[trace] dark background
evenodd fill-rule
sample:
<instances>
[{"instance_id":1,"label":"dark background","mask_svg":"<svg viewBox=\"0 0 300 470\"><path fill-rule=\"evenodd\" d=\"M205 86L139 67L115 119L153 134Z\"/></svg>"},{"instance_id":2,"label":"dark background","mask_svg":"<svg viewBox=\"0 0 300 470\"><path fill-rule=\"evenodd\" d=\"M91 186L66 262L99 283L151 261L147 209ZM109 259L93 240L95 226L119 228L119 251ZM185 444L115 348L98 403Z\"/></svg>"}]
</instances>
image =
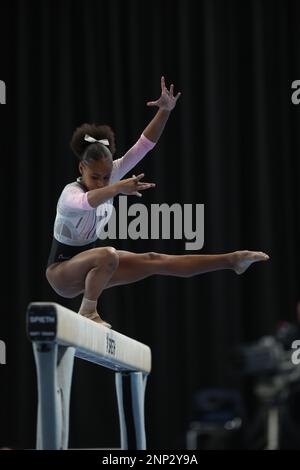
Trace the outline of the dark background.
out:
<instances>
[{"instance_id":1,"label":"dark background","mask_svg":"<svg viewBox=\"0 0 300 470\"><path fill-rule=\"evenodd\" d=\"M157 146L136 168L136 172L145 171L146 180L157 182L156 189L144 193L142 201L132 197L131 203L205 203L205 244L201 253L219 253L242 249L266 251L271 261L254 265L241 277L229 271L215 272L189 279L155 276L132 285L113 288L104 292L99 303L103 316L119 331L149 345L153 354L153 368L146 391L146 423L149 449L184 449L184 434L189 420L193 393L205 387L236 387L238 382L229 361L233 347L273 333L279 320L295 321L295 305L299 297L299 273L300 201L299 124L300 108L291 103L291 82L300 78L300 3L295 1L129 0L1 1L0 60L0 77L7 85L7 104L1 107L0 149L2 161L2 300L0 337L7 345L7 364L0 366L1 392L0 444L21 448L35 447L36 379L32 350L25 331L26 308L30 301L52 300L77 310L81 299L67 300L58 297L47 284L44 273L51 240L57 200L64 186L77 177L77 164L68 145L74 128L84 122L108 123L116 131L118 158L134 143L156 111L145 103L159 97L161 74L182 94ZM77 360L72 393L70 447L119 447L118 418L112 371ZM155 251L184 255L184 240L138 241L111 241L111 246L136 252Z\"/></svg>"}]
</instances>

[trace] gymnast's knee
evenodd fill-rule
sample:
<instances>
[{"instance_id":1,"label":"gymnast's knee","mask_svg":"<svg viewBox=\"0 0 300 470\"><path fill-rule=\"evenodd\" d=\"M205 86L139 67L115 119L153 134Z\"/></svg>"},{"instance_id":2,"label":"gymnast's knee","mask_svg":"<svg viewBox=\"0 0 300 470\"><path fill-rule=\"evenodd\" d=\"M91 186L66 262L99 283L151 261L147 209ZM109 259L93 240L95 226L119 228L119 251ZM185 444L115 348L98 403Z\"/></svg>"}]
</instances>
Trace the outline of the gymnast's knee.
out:
<instances>
[{"instance_id":1,"label":"gymnast's knee","mask_svg":"<svg viewBox=\"0 0 300 470\"><path fill-rule=\"evenodd\" d=\"M98 255L96 259L97 267L101 267L101 266L105 265L105 267L112 271L114 271L118 268L119 262L119 256L116 249L112 247L105 247L98 251Z\"/></svg>"}]
</instances>

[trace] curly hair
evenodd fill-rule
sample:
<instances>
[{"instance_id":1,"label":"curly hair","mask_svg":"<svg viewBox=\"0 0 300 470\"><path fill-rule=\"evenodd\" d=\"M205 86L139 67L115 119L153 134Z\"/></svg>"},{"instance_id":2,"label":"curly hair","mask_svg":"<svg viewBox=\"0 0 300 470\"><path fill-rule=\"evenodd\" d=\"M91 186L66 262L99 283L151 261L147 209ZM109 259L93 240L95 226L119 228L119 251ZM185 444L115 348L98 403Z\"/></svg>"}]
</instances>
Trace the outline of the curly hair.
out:
<instances>
[{"instance_id":1,"label":"curly hair","mask_svg":"<svg viewBox=\"0 0 300 470\"><path fill-rule=\"evenodd\" d=\"M113 131L109 126L105 125L101 125L84 123L74 131L70 142L70 146L73 153L77 156L79 160L99 160L108 156L107 148L113 156L116 150L115 143L115 135ZM84 140L86 134L98 140L103 139L108 139L109 143L107 147L99 143L91 143Z\"/></svg>"}]
</instances>

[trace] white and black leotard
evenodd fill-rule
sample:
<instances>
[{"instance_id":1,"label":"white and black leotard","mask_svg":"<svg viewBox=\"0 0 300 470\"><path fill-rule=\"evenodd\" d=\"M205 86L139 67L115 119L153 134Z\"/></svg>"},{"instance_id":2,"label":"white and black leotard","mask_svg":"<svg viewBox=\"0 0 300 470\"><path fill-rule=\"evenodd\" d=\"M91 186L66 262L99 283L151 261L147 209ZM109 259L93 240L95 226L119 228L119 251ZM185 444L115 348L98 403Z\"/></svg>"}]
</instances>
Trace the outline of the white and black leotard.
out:
<instances>
[{"instance_id":1,"label":"white and black leotard","mask_svg":"<svg viewBox=\"0 0 300 470\"><path fill-rule=\"evenodd\" d=\"M91 207L88 202L87 194L88 192L81 182L81 178L65 186L58 200L56 216L54 226L53 240L47 265L48 266L56 262L68 260L77 254L88 249L95 247L98 236L111 217L113 209L113 198L106 201L95 208ZM113 167L109 184L112 184L118 181L127 173L156 145L142 134L134 146L122 157L113 161Z\"/></svg>"}]
</instances>

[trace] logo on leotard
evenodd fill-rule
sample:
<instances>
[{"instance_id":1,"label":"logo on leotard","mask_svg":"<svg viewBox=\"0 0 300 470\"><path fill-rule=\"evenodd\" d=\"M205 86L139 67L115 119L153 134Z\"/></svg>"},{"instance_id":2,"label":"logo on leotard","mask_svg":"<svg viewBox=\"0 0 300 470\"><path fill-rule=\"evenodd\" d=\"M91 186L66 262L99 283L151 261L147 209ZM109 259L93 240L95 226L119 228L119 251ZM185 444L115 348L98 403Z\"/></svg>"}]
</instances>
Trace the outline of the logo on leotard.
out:
<instances>
[{"instance_id":1,"label":"logo on leotard","mask_svg":"<svg viewBox=\"0 0 300 470\"><path fill-rule=\"evenodd\" d=\"M6 104L6 86L4 81L0 80L0 104Z\"/></svg>"},{"instance_id":2,"label":"logo on leotard","mask_svg":"<svg viewBox=\"0 0 300 470\"><path fill-rule=\"evenodd\" d=\"M71 257L65 256L62 254L61 253L58 257L59 260L69 260L70 258Z\"/></svg>"}]
</instances>

